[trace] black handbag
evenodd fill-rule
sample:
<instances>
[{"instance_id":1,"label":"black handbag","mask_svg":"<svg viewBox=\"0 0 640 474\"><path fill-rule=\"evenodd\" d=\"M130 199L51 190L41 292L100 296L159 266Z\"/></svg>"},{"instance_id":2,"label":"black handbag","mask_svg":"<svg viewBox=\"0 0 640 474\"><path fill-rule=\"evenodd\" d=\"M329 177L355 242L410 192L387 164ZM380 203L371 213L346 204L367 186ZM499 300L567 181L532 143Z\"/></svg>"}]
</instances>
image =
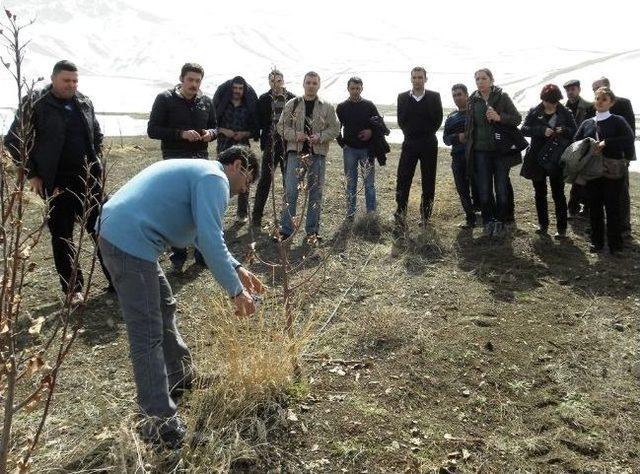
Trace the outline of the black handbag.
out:
<instances>
[{"instance_id":1,"label":"black handbag","mask_svg":"<svg viewBox=\"0 0 640 474\"><path fill-rule=\"evenodd\" d=\"M526 149L529 145L521 130L514 126L505 125L498 123L493 123L493 137L497 152L502 155L509 155L521 152Z\"/></svg>"},{"instance_id":2,"label":"black handbag","mask_svg":"<svg viewBox=\"0 0 640 474\"><path fill-rule=\"evenodd\" d=\"M547 139L536 157L538 164L550 175L556 174L560 172L560 158L567 147L571 144L571 140L568 139L561 136L552 136Z\"/></svg>"}]
</instances>

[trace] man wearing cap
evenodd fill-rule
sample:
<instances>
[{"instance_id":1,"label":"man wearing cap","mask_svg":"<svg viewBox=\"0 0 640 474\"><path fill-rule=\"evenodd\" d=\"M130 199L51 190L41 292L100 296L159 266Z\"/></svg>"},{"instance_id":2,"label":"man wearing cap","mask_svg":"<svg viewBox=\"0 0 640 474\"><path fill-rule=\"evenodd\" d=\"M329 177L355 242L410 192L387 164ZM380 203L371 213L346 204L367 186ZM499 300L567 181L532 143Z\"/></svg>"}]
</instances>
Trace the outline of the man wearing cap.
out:
<instances>
[{"instance_id":1,"label":"man wearing cap","mask_svg":"<svg viewBox=\"0 0 640 474\"><path fill-rule=\"evenodd\" d=\"M581 87L580 81L575 78L564 83L564 88L568 98L566 106L573 114L575 121L578 126L586 119L591 118L595 116L595 110L592 102L589 102L580 97ZM571 188L568 206L568 212L570 216L575 216L580 215L581 207L583 216L588 213L588 203L585 186L574 183Z\"/></svg>"},{"instance_id":2,"label":"man wearing cap","mask_svg":"<svg viewBox=\"0 0 640 474\"><path fill-rule=\"evenodd\" d=\"M579 80L574 79L568 81L564 84L564 88L567 95L567 99L566 107L570 109L578 126L586 119L595 116L595 110L592 103L585 100L580 96L581 90L581 84Z\"/></svg>"},{"instance_id":3,"label":"man wearing cap","mask_svg":"<svg viewBox=\"0 0 640 474\"><path fill-rule=\"evenodd\" d=\"M627 168L624 178L623 190L621 196L621 230L623 238L627 239L631 238L630 205L629 178L629 173ZM610 109L610 114L618 115L624 118L631 128L635 137L636 131L635 116L632 105L630 100L616 95L616 99L613 105ZM601 87L611 88L609 78L603 77L593 82L592 87L594 92ZM631 161L636 159L635 155L627 158Z\"/></svg>"}]
</instances>

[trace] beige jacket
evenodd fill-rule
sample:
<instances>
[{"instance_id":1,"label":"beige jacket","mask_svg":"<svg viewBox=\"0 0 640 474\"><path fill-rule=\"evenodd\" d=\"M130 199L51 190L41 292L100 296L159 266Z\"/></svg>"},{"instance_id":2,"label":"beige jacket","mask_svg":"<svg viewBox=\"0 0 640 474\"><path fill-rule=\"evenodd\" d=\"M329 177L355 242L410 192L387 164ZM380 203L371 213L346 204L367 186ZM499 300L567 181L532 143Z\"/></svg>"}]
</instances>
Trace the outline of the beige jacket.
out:
<instances>
[{"instance_id":1,"label":"beige jacket","mask_svg":"<svg viewBox=\"0 0 640 474\"><path fill-rule=\"evenodd\" d=\"M312 133L318 133L320 136L320 143L312 146L312 153L320 155L326 156L328 152L330 142L334 140L338 135L340 131L340 126L333 105L325 101L318 97L313 110L311 127ZM305 104L302 97L298 97L290 100L286 103L277 126L277 131L287 143L287 151L300 151L303 144L296 141L296 132L304 132L305 108ZM298 101L295 112L293 109L295 101Z\"/></svg>"}]
</instances>

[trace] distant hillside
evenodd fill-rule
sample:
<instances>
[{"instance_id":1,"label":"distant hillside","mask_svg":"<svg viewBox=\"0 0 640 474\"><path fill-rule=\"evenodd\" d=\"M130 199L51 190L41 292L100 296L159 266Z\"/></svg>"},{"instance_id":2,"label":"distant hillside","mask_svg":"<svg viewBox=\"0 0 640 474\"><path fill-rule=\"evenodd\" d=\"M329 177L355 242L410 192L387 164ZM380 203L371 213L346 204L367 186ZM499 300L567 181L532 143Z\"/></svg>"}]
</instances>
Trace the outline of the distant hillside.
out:
<instances>
[{"instance_id":1,"label":"distant hillside","mask_svg":"<svg viewBox=\"0 0 640 474\"><path fill-rule=\"evenodd\" d=\"M551 46L525 47L506 42L490 47L474 41L464 41L456 35L443 35L432 29L414 30L403 25L404 10L390 11L386 18L367 20L366 28L355 29L350 18L339 15L322 23L322 32L305 29L309 26L290 12L279 13L263 7L253 7L250 15L234 4L201 4L196 11L176 10L173 4L138 2L133 6L121 0L31 0L7 5L25 18L36 15L36 23L24 32L32 40L24 66L31 77L47 76L54 62L62 57L74 60L81 69L81 89L92 97L99 112L147 112L157 92L176 83L180 65L189 60L202 63L206 71L204 89L210 94L220 82L241 73L260 91L266 90L266 74L275 64L284 72L290 89L299 93L302 75L309 69L317 70L322 76L322 95L334 102L344 99L347 78L360 75L365 81L365 95L377 103L393 104L398 92L409 88L409 70L413 65L424 64L429 71L428 87L442 92L444 106L452 106L448 91L453 83L462 82L473 87L473 70L486 65L493 69L498 83L506 88L522 110L536 104L541 86L548 82L561 83L570 78L582 79L588 91L591 80L605 74L611 78L615 92L635 100L636 110L640 110L640 93L636 92L635 75L627 73L640 67L640 49L590 51L570 50ZM16 101L6 73L0 75L0 107L13 107Z\"/></svg>"}]
</instances>

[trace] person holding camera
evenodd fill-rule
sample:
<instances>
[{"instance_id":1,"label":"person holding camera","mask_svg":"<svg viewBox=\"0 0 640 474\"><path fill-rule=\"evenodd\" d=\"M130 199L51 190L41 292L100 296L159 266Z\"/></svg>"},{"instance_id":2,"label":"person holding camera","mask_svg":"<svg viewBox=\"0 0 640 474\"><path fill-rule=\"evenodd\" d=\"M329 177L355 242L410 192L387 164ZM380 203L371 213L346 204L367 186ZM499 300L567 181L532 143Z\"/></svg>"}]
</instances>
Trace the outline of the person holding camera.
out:
<instances>
[{"instance_id":1,"label":"person holding camera","mask_svg":"<svg viewBox=\"0 0 640 474\"><path fill-rule=\"evenodd\" d=\"M187 63L182 66L178 85L171 89L165 90L156 97L150 114L147 131L149 138L161 140L162 159L190 158L208 159L208 144L217 138L217 126L215 110L211 99L200 91L200 87L204 74L204 69L198 63ZM187 258L187 248L172 247L172 254L170 258L174 272L181 273ZM198 264L204 265L204 260L197 248L194 252L194 258Z\"/></svg>"},{"instance_id":2,"label":"person holding camera","mask_svg":"<svg viewBox=\"0 0 640 474\"><path fill-rule=\"evenodd\" d=\"M523 177L532 180L535 192L535 200L539 226L537 233L545 236L548 232L549 222L547 200L547 176L551 188L553 200L555 204L556 224L555 239L562 239L566 237L567 223L567 203L564 191L564 184L562 172L559 162L562 154L566 148L571 142L577 128L572 112L559 102L563 97L558 85L548 84L543 87L540 95L541 103L530 110L525 119L522 129L523 134L532 138L530 147L525 155L521 173Z\"/></svg>"}]
</instances>

